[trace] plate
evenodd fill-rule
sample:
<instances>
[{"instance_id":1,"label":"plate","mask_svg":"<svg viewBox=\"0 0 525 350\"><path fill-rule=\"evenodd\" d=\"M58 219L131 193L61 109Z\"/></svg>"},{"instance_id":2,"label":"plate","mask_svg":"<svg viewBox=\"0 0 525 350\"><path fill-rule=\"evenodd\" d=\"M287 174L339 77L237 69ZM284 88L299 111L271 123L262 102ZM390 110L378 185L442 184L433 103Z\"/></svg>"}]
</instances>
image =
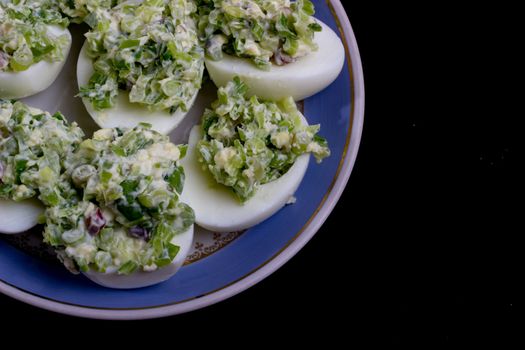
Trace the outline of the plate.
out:
<instances>
[{"instance_id":1,"label":"plate","mask_svg":"<svg viewBox=\"0 0 525 350\"><path fill-rule=\"evenodd\" d=\"M329 140L332 155L320 165L311 162L306 175L296 194L297 202L284 208L266 221L246 231L221 234L198 229L193 247L183 268L170 280L152 287L130 290L113 290L96 285L81 275L72 275L55 259L39 238L41 227L17 236L0 237L0 292L27 303L49 310L75 316L103 319L142 319L169 316L201 308L228 298L254 285L282 266L308 242L324 222L336 204L346 185L356 158L361 136L364 114L364 88L362 68L356 40L344 9L339 0L313 1L316 7L316 16L340 35L346 50L345 67L336 81L322 92L304 101L301 105L310 124L321 123L321 134ZM74 43L64 70L48 90L24 100L27 104L53 112L59 110L71 121L76 121L89 137L96 127L79 98L74 96L78 93L75 70L75 62L83 41L84 26L74 24L71 28ZM197 122L204 108L215 99L216 89L209 83L204 86L190 115L169 137L176 143L186 142L191 126Z\"/></svg>"}]
</instances>

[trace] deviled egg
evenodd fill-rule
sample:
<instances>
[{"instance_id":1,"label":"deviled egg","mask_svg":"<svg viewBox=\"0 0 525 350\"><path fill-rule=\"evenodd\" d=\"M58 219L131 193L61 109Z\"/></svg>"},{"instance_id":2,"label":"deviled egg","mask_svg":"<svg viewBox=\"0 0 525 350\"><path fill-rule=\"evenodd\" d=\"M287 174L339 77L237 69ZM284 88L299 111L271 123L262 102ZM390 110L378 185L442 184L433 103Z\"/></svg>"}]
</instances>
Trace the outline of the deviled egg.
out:
<instances>
[{"instance_id":1,"label":"deviled egg","mask_svg":"<svg viewBox=\"0 0 525 350\"><path fill-rule=\"evenodd\" d=\"M197 7L193 2L184 0L175 2L124 2L111 9L100 8L85 20L93 27L88 33L77 63L77 75L81 97L89 113L98 125L104 128L119 127L132 127L141 122L150 123L154 130L167 134L181 122L195 101L201 85L204 68L203 50L200 46L193 17Z\"/></svg>"},{"instance_id":2,"label":"deviled egg","mask_svg":"<svg viewBox=\"0 0 525 350\"><path fill-rule=\"evenodd\" d=\"M25 231L36 225L40 216L45 211L42 204L51 205L58 203L60 193L71 193L67 183L63 183L64 163L69 156L82 139L83 133L75 123L68 124L63 115L59 113L52 115L19 102L14 103L10 101L0 100L0 233L17 233Z\"/></svg>"},{"instance_id":3,"label":"deviled egg","mask_svg":"<svg viewBox=\"0 0 525 350\"><path fill-rule=\"evenodd\" d=\"M297 101L313 95L330 85L338 76L344 66L345 52L341 40L330 27L313 17L315 6L308 0L291 1L287 0L263 0L259 1L239 0L225 0L220 2L214 1L201 8L201 12L207 14L200 17L200 35L206 42L206 67L211 78L217 86L224 86L236 76L240 77L250 86L249 95L256 95L261 98L272 100L278 100L291 96Z\"/></svg>"},{"instance_id":4,"label":"deviled egg","mask_svg":"<svg viewBox=\"0 0 525 350\"><path fill-rule=\"evenodd\" d=\"M293 196L301 182L308 166L310 152L314 155L319 162L330 154L326 140L317 135L319 125L309 126L292 98L287 98L276 103L261 100L254 96L247 98L246 94L248 87L238 78L218 90L218 100L212 104L212 109L207 109L202 119L202 124L193 128L190 135L187 157L181 162L186 172L185 190L181 198L194 209L197 224L209 230L223 232L241 230L256 225L271 216L288 203L294 201Z\"/></svg>"},{"instance_id":5,"label":"deviled egg","mask_svg":"<svg viewBox=\"0 0 525 350\"><path fill-rule=\"evenodd\" d=\"M70 159L66 174L78 192L78 199L62 202L46 209L46 225L43 240L55 247L59 257L70 270L79 270L96 283L113 288L134 288L143 287L164 281L175 273L182 264L192 245L194 213L189 206L179 201L184 181L183 171L177 161L185 155L186 147L173 145L166 136L152 130L146 125L140 125L132 129L101 129L95 132L92 139L84 140Z\"/></svg>"},{"instance_id":6,"label":"deviled egg","mask_svg":"<svg viewBox=\"0 0 525 350\"><path fill-rule=\"evenodd\" d=\"M53 5L51 1L39 0L35 1L0 2L0 98L9 99L16 99L26 97L43 91L53 83L62 69L70 51L71 43L71 35L67 28L68 20L63 18L58 10Z\"/></svg>"}]
</instances>

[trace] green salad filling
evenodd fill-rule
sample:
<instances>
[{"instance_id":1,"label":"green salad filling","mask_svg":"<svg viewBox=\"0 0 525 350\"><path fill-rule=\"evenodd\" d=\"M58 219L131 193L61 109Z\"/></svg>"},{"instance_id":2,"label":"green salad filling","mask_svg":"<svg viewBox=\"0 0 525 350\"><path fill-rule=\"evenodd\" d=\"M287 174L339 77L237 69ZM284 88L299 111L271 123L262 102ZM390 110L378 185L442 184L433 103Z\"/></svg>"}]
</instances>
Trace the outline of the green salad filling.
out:
<instances>
[{"instance_id":1,"label":"green salad filling","mask_svg":"<svg viewBox=\"0 0 525 350\"><path fill-rule=\"evenodd\" d=\"M201 87L204 65L204 53L199 42L194 18L197 8L192 0L146 0L142 2L126 1L109 10L99 8L84 20L93 28L85 35L87 39L87 54L93 60L94 72L87 85L80 88L80 96L89 100L96 110L100 110L113 107L120 89L129 93L129 102L140 104L154 110L167 110L173 113L178 110L187 111L193 98Z\"/></svg>"},{"instance_id":2,"label":"green salad filling","mask_svg":"<svg viewBox=\"0 0 525 350\"><path fill-rule=\"evenodd\" d=\"M0 0L0 71L17 72L26 70L33 65L41 61L56 62L64 59L65 49L69 44L70 38L66 35L57 36L49 30L50 24L66 28L69 22L60 12L54 1L48 0L16 0L12 1Z\"/></svg>"},{"instance_id":3,"label":"green salad filling","mask_svg":"<svg viewBox=\"0 0 525 350\"><path fill-rule=\"evenodd\" d=\"M83 133L76 123L69 124L61 113L50 114L27 106L23 103L0 100L0 198L20 201L34 197L38 197L45 205L57 205L62 198L71 196L71 188L68 181L64 179L65 168L67 160L82 141Z\"/></svg>"},{"instance_id":4,"label":"green salad filling","mask_svg":"<svg viewBox=\"0 0 525 350\"><path fill-rule=\"evenodd\" d=\"M92 269L101 272L117 272L121 274L129 274L140 268L145 271L151 271L171 263L179 251L179 247L171 243L174 236L187 230L194 222L194 211L179 200L185 177L183 169L177 162L186 154L186 146L177 146L171 143L168 137L149 129L150 125L142 124L132 129L102 129L94 133L93 138L84 140L69 160L67 174L80 195L76 201L65 202L46 210L47 223L44 234L45 241L58 248L59 254L66 266L76 266L85 271Z\"/></svg>"},{"instance_id":5,"label":"green salad filling","mask_svg":"<svg viewBox=\"0 0 525 350\"><path fill-rule=\"evenodd\" d=\"M212 109L205 110L202 120L203 139L197 145L200 160L218 183L231 187L241 202L245 202L255 194L259 186L277 179L286 173L300 155L311 152L319 162L331 154L326 140L317 135L320 125L307 125L304 117L291 97L278 102L262 101L256 96L249 98L246 95L248 88L238 77L234 80L218 90L218 100L212 104Z\"/></svg>"},{"instance_id":6,"label":"green salad filling","mask_svg":"<svg viewBox=\"0 0 525 350\"><path fill-rule=\"evenodd\" d=\"M95 12L99 9L109 9L115 6L123 0L60 0L56 0L62 12L70 18L72 22L76 23L80 23L84 21L90 14Z\"/></svg>"},{"instance_id":7,"label":"green salad filling","mask_svg":"<svg viewBox=\"0 0 525 350\"><path fill-rule=\"evenodd\" d=\"M293 62L298 58L317 50L318 46L314 41L315 32L323 30L313 17L315 12L313 3L308 0L199 0L199 34L206 43L206 55L213 60L221 60L224 53L238 57L251 59L256 66L267 71L271 66L272 62L279 66Z\"/></svg>"}]
</instances>

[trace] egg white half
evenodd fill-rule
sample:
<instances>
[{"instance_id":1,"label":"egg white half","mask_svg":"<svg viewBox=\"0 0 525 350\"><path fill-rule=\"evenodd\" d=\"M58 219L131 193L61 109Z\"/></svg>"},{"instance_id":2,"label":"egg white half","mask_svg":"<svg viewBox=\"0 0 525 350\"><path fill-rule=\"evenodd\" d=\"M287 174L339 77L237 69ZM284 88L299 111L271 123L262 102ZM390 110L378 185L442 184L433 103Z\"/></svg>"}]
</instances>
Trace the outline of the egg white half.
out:
<instances>
[{"instance_id":1,"label":"egg white half","mask_svg":"<svg viewBox=\"0 0 525 350\"><path fill-rule=\"evenodd\" d=\"M46 27L52 35L57 36L67 35L69 39L69 43L64 54L64 59L57 62L53 62L41 61L29 67L27 70L19 72L0 72L0 98L9 99L17 99L30 96L38 93L48 88L55 80L64 66L71 47L71 35L68 29L53 25L50 25Z\"/></svg>"},{"instance_id":2,"label":"egg white half","mask_svg":"<svg viewBox=\"0 0 525 350\"><path fill-rule=\"evenodd\" d=\"M112 108L96 111L88 99L84 98L82 99L87 111L98 125L102 128L112 128L116 127L127 128L132 128L141 122L151 124L153 129L163 134L167 134L177 127L188 113L179 110L172 114L167 111L156 111L150 110L138 104L129 102L128 92L120 91ZM77 79L79 87L88 85L90 78L94 71L92 61L87 54L87 43L85 42L80 52L77 65ZM189 111L198 95L198 90L188 103L188 111Z\"/></svg>"},{"instance_id":3,"label":"egg white half","mask_svg":"<svg viewBox=\"0 0 525 350\"><path fill-rule=\"evenodd\" d=\"M318 45L319 49L310 53L306 56L300 58L295 62L281 66L273 64L269 71L265 71L256 67L251 60L232 56L225 54L222 60L216 62L206 57L205 64L211 78L217 87L224 86L236 76L240 77L250 88L248 93L269 100L278 100L291 96L297 101L302 100L319 92L331 84L338 76L344 66L345 52L342 42L335 32L323 22L317 20L323 31L315 33L315 41Z\"/></svg>"},{"instance_id":4,"label":"egg white half","mask_svg":"<svg viewBox=\"0 0 525 350\"><path fill-rule=\"evenodd\" d=\"M44 207L37 199L30 199L18 202L12 200L0 199L0 233L9 234L15 234L24 232L37 225L39 216L44 213Z\"/></svg>"},{"instance_id":5,"label":"egg white half","mask_svg":"<svg viewBox=\"0 0 525 350\"><path fill-rule=\"evenodd\" d=\"M157 284L165 281L172 277L182 266L193 244L194 230L193 224L188 230L175 236L170 242L180 247L179 252L171 264L150 272L138 270L128 275L120 275L116 272L104 273L93 271L83 272L84 275L92 281L105 287L117 289L128 289L145 287Z\"/></svg>"},{"instance_id":6,"label":"egg white half","mask_svg":"<svg viewBox=\"0 0 525 350\"><path fill-rule=\"evenodd\" d=\"M257 225L277 212L291 199L299 186L306 172L309 162L310 154L304 154L299 157L288 172L275 181L262 185L253 197L243 204L241 204L230 189L216 182L210 173L202 168L202 164L198 162L196 144L203 137L200 125L192 127L190 135L187 153L181 162L185 170L186 177L181 200L189 205L194 209L196 217L196 223L200 226L215 232L229 232L242 230Z\"/></svg>"}]
</instances>

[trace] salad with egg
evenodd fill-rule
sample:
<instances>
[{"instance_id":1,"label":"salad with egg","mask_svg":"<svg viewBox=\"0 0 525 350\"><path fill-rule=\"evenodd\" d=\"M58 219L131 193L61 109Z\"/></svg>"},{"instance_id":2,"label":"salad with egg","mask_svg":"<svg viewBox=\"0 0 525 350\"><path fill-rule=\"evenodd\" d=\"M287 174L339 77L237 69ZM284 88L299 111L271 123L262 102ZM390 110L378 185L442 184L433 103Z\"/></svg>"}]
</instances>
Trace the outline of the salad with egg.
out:
<instances>
[{"instance_id":1,"label":"salad with egg","mask_svg":"<svg viewBox=\"0 0 525 350\"><path fill-rule=\"evenodd\" d=\"M49 0L20 0L14 1L0 0L0 98L21 98L35 94L49 87L59 74L68 55L71 44L71 36L67 28L69 21L61 14L55 1ZM35 75L40 75L39 79L35 80Z\"/></svg>"},{"instance_id":2,"label":"salad with egg","mask_svg":"<svg viewBox=\"0 0 525 350\"><path fill-rule=\"evenodd\" d=\"M14 102L0 99L0 233L15 234L28 230L39 222L44 210L43 205L52 205L58 202L62 196L71 197L71 188L68 181L64 180L65 161L79 145L83 137L83 133L76 123L69 124L61 113L52 114L28 106L20 102Z\"/></svg>"},{"instance_id":3,"label":"salad with egg","mask_svg":"<svg viewBox=\"0 0 525 350\"><path fill-rule=\"evenodd\" d=\"M151 109L168 110L172 113L178 110L187 111L190 106L190 101L200 88L203 71L203 51L199 44L192 17L197 7L190 1L177 1L147 0L139 3L127 1L110 10L99 8L85 19L92 29L86 35L87 54L93 62L94 71L87 85L80 87L80 96L86 98L98 110L113 107L119 90L127 91L130 102L140 104Z\"/></svg>"},{"instance_id":4,"label":"salad with egg","mask_svg":"<svg viewBox=\"0 0 525 350\"><path fill-rule=\"evenodd\" d=\"M256 96L246 97L248 87L238 78L218 90L218 100L211 105L212 109L206 109L202 121L203 138L199 142L197 146L200 161L218 183L230 187L241 202L249 200L256 192L259 186L275 180L285 174L299 156L308 152L312 153L319 162L331 154L326 140L318 135L320 125L305 126L303 117L292 97L278 102L262 101Z\"/></svg>"},{"instance_id":5,"label":"salad with egg","mask_svg":"<svg viewBox=\"0 0 525 350\"><path fill-rule=\"evenodd\" d=\"M58 204L60 196L69 191L68 184L63 177L65 171L66 161L72 154L81 142L84 135L76 123L69 124L63 115L59 112L52 114L30 107L20 102L12 102L8 100L0 100L0 198L16 201L22 201L30 198L37 197L46 205Z\"/></svg>"},{"instance_id":6,"label":"salad with egg","mask_svg":"<svg viewBox=\"0 0 525 350\"><path fill-rule=\"evenodd\" d=\"M187 174L186 190L183 194L183 199L194 209L198 225L217 232L228 232L246 229L266 220L284 206L295 202L294 194L306 173L311 153L319 162L330 155L327 141L318 135L319 125L309 125L305 117L299 110L293 98L289 97L277 102L261 99L257 96L247 97L248 87L238 76L224 87L219 88L217 94L218 99L205 111L200 124L193 127L190 133L187 157L182 162Z\"/></svg>"},{"instance_id":7,"label":"salad with egg","mask_svg":"<svg viewBox=\"0 0 525 350\"><path fill-rule=\"evenodd\" d=\"M140 125L130 130L100 129L89 139L84 140L69 160L67 174L79 194L78 198L50 206L46 211L44 241L59 249L61 258L67 266L78 266L81 271L116 272L127 275L138 269L153 271L171 263L181 248L171 243L175 235L183 233L193 225L194 215L191 208L178 200L184 181L184 171L177 163L184 155L185 147L172 144L167 137L149 129L148 125Z\"/></svg>"},{"instance_id":8,"label":"salad with egg","mask_svg":"<svg viewBox=\"0 0 525 350\"><path fill-rule=\"evenodd\" d=\"M206 42L206 53L212 60L221 60L225 53L239 57L248 58L260 69L268 70L272 63L280 66L294 62L299 58L317 50L318 46L314 40L314 33L322 31L322 27L311 17L315 14L313 3L308 0L298 0L293 2L285 0L200 0L199 32L201 36Z\"/></svg>"},{"instance_id":9,"label":"salad with egg","mask_svg":"<svg viewBox=\"0 0 525 350\"><path fill-rule=\"evenodd\" d=\"M292 97L297 101L302 100L324 89L336 79L344 65L344 48L337 34L327 25L314 17L315 11L313 3L309 0L199 0L199 17L198 21L199 34L204 43L206 50L205 64L212 81L219 87L224 86L236 76L242 78L250 87L248 93L269 100L281 100L287 97Z\"/></svg>"},{"instance_id":10,"label":"salad with egg","mask_svg":"<svg viewBox=\"0 0 525 350\"><path fill-rule=\"evenodd\" d=\"M64 49L68 44L70 38L64 35L56 37L48 30L48 25L55 25L64 28L68 27L68 20L61 15L53 1L47 0L25 1L26 0L12 1L1 0L0 5L0 71L22 71L27 69L32 65L43 60L51 62L63 60L64 56Z\"/></svg>"}]
</instances>

